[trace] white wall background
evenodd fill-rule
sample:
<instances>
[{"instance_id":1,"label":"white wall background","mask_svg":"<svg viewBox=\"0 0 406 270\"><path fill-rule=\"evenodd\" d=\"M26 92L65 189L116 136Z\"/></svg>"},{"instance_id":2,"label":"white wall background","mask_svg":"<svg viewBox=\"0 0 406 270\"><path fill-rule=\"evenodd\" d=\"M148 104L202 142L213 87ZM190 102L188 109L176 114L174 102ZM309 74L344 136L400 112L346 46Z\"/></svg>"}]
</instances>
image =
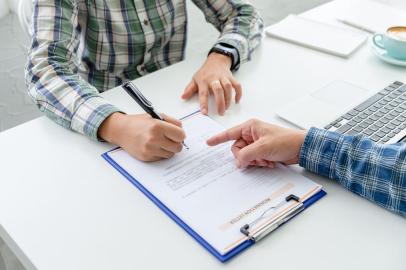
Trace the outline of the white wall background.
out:
<instances>
[{"instance_id":1,"label":"white wall background","mask_svg":"<svg viewBox=\"0 0 406 270\"><path fill-rule=\"evenodd\" d=\"M0 18L1 18L7 14L11 11L16 12L18 6L19 0L0 0ZM26 0L28 1L30 0Z\"/></svg>"}]
</instances>

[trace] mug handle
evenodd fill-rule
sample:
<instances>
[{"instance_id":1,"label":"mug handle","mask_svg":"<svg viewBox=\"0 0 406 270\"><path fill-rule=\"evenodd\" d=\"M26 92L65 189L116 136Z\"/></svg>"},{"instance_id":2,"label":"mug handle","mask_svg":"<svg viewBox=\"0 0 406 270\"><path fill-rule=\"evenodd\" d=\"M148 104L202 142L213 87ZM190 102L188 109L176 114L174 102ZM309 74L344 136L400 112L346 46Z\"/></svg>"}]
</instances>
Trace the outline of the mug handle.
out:
<instances>
[{"instance_id":1,"label":"mug handle","mask_svg":"<svg viewBox=\"0 0 406 270\"><path fill-rule=\"evenodd\" d=\"M383 38L383 35L381 34L375 34L373 37L373 43L378 47L385 50L385 48L382 42Z\"/></svg>"}]
</instances>

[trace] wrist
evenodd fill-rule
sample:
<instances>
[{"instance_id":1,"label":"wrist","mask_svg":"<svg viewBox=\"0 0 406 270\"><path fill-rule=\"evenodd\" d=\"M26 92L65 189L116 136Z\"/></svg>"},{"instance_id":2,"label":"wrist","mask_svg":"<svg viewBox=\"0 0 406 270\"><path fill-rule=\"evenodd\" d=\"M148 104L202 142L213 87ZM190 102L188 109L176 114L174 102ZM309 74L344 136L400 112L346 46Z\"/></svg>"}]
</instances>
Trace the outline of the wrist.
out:
<instances>
[{"instance_id":1,"label":"wrist","mask_svg":"<svg viewBox=\"0 0 406 270\"><path fill-rule=\"evenodd\" d=\"M306 139L309 131L307 130L303 130L305 131L298 132L297 137L297 145L298 151L297 149L298 157L298 162L296 163L300 164L303 157L303 149L306 148Z\"/></svg>"},{"instance_id":2,"label":"wrist","mask_svg":"<svg viewBox=\"0 0 406 270\"><path fill-rule=\"evenodd\" d=\"M298 131L295 135L295 140L297 144L301 147L303 145L307 132L308 131Z\"/></svg>"},{"instance_id":3,"label":"wrist","mask_svg":"<svg viewBox=\"0 0 406 270\"><path fill-rule=\"evenodd\" d=\"M232 61L231 57L226 55L215 52L213 52L209 54L207 58L207 61L213 61L217 63L218 64L219 62L222 66L223 65L229 69L230 69L232 65Z\"/></svg>"},{"instance_id":4,"label":"wrist","mask_svg":"<svg viewBox=\"0 0 406 270\"><path fill-rule=\"evenodd\" d=\"M306 132L304 131L294 131L289 135L285 136L285 143L287 143L287 148L289 153L288 157L288 161L284 164L290 165L299 163L302 146L304 142L306 136Z\"/></svg>"},{"instance_id":5,"label":"wrist","mask_svg":"<svg viewBox=\"0 0 406 270\"><path fill-rule=\"evenodd\" d=\"M308 131L298 131L294 136L294 138L295 146L297 150L297 154L298 158L299 158L302 146L303 146L307 132Z\"/></svg>"},{"instance_id":6,"label":"wrist","mask_svg":"<svg viewBox=\"0 0 406 270\"><path fill-rule=\"evenodd\" d=\"M233 46L227 43L223 43L221 42L217 44L210 50L209 54L210 54L214 52L223 55L227 56L231 60L230 69L232 71L236 71L239 69L240 63L240 59L238 50Z\"/></svg>"},{"instance_id":7,"label":"wrist","mask_svg":"<svg viewBox=\"0 0 406 270\"><path fill-rule=\"evenodd\" d=\"M117 111L109 116L103 121L98 130L98 137L110 143L114 144L118 144L118 136L120 133L121 128L120 127L126 115Z\"/></svg>"}]
</instances>

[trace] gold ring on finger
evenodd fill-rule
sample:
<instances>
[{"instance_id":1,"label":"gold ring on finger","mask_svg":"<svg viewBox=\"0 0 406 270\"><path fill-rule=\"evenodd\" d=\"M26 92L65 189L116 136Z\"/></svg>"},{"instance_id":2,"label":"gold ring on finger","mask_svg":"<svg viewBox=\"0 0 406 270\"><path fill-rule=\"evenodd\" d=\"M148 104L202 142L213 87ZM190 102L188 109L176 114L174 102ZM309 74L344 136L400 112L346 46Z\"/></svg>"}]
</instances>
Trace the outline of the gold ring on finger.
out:
<instances>
[{"instance_id":1,"label":"gold ring on finger","mask_svg":"<svg viewBox=\"0 0 406 270\"><path fill-rule=\"evenodd\" d=\"M216 80L210 83L210 88L212 89L219 85L221 85L221 82L218 80Z\"/></svg>"}]
</instances>

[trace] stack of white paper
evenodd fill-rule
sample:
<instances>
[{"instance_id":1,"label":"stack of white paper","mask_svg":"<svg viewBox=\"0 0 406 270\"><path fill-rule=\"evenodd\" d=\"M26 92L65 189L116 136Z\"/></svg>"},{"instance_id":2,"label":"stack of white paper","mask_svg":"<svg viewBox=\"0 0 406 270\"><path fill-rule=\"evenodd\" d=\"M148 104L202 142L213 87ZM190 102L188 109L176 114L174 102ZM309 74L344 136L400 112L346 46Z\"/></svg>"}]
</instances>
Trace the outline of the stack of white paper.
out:
<instances>
[{"instance_id":1,"label":"stack of white paper","mask_svg":"<svg viewBox=\"0 0 406 270\"><path fill-rule=\"evenodd\" d=\"M266 33L268 36L276 38L309 48L346 58L356 51L366 40L367 36L359 31L352 31L352 30L323 23L300 17L296 15L290 15L278 23L267 28Z\"/></svg>"}]
</instances>

